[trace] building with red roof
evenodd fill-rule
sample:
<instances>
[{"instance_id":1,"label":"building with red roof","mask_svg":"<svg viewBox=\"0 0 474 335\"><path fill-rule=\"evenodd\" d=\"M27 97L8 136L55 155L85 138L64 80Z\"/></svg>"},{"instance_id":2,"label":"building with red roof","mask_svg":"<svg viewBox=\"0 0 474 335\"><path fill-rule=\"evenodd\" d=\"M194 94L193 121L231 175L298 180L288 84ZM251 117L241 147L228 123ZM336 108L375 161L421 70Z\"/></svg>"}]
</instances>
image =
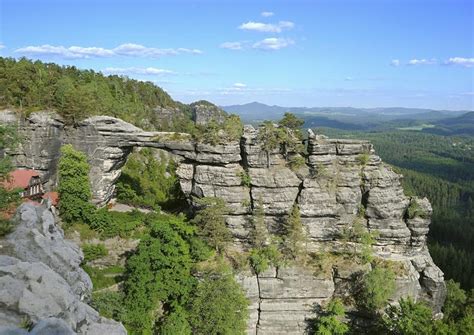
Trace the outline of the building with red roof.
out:
<instances>
[{"instance_id":1,"label":"building with red roof","mask_svg":"<svg viewBox=\"0 0 474 335\"><path fill-rule=\"evenodd\" d=\"M18 169L9 173L8 178L2 182L2 186L7 189L11 190L18 189L20 190L20 196L24 198L40 198L44 193L42 182L40 176L38 172L34 170L24 169Z\"/></svg>"}]
</instances>

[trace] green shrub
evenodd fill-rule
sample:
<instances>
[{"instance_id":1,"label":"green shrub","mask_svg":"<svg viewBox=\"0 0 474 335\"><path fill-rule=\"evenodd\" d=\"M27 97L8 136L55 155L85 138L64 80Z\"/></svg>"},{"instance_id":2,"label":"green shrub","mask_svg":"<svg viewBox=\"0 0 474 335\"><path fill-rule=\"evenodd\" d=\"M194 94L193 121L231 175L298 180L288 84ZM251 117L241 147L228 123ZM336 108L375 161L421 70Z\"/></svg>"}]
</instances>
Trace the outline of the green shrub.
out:
<instances>
[{"instance_id":1,"label":"green shrub","mask_svg":"<svg viewBox=\"0 0 474 335\"><path fill-rule=\"evenodd\" d=\"M185 310L181 306L177 306L169 313L163 317L160 323L159 330L159 335L191 335L192 333L190 325L188 321L188 316Z\"/></svg>"},{"instance_id":2,"label":"green shrub","mask_svg":"<svg viewBox=\"0 0 474 335\"><path fill-rule=\"evenodd\" d=\"M152 332L156 319L155 311L161 301L164 305L184 305L188 300L196 280L190 275L193 264L190 248L187 239L194 235L194 228L185 223L182 217L162 216L149 223L151 230L149 235L141 240L135 254L128 259L126 267L126 278L124 284L125 298L124 303L127 309L124 321L130 332L139 334Z\"/></svg>"},{"instance_id":3,"label":"green shrub","mask_svg":"<svg viewBox=\"0 0 474 335\"><path fill-rule=\"evenodd\" d=\"M239 173L238 174L238 175L241 179L241 185L247 187L251 187L251 183L252 181L250 176L247 171L243 171Z\"/></svg>"},{"instance_id":4,"label":"green shrub","mask_svg":"<svg viewBox=\"0 0 474 335\"><path fill-rule=\"evenodd\" d=\"M249 258L250 264L257 275L265 271L269 268L269 260L266 255L264 249L253 249L250 251Z\"/></svg>"},{"instance_id":5,"label":"green shrub","mask_svg":"<svg viewBox=\"0 0 474 335\"><path fill-rule=\"evenodd\" d=\"M84 261L87 262L95 260L103 257L107 255L108 255L108 251L104 244L83 244L82 248L84 255Z\"/></svg>"},{"instance_id":6,"label":"green shrub","mask_svg":"<svg viewBox=\"0 0 474 335\"><path fill-rule=\"evenodd\" d=\"M408 219L412 219L416 217L427 218L428 218L428 213L424 212L416 200L417 199L412 198L410 201L409 205L406 212L406 217L407 215Z\"/></svg>"},{"instance_id":7,"label":"green shrub","mask_svg":"<svg viewBox=\"0 0 474 335\"><path fill-rule=\"evenodd\" d=\"M14 225L9 220L3 219L0 218L0 237L6 236L8 234L13 230Z\"/></svg>"},{"instance_id":8,"label":"green shrub","mask_svg":"<svg viewBox=\"0 0 474 335\"><path fill-rule=\"evenodd\" d=\"M356 159L359 164L363 166L366 166L369 161L370 157L368 153L362 153L358 155Z\"/></svg>"},{"instance_id":9,"label":"green shrub","mask_svg":"<svg viewBox=\"0 0 474 335\"><path fill-rule=\"evenodd\" d=\"M117 321L121 321L125 312L123 301L124 297L122 292L105 291L103 292L93 292L92 297L91 306L99 312L101 316L113 319Z\"/></svg>"},{"instance_id":10,"label":"green shrub","mask_svg":"<svg viewBox=\"0 0 474 335\"><path fill-rule=\"evenodd\" d=\"M373 270L362 276L359 293L356 300L359 307L369 312L374 313L383 308L387 305L389 299L395 291L395 276L392 270L379 267L375 267Z\"/></svg>"},{"instance_id":11,"label":"green shrub","mask_svg":"<svg viewBox=\"0 0 474 335\"><path fill-rule=\"evenodd\" d=\"M66 224L71 224L77 222L81 222L90 224L93 217L94 207L90 202L92 195L89 180L89 166L85 154L76 150L70 145L64 145L61 149L61 157L59 161L58 173L59 183L58 191L60 200L59 203L59 212L61 217Z\"/></svg>"},{"instance_id":12,"label":"green shrub","mask_svg":"<svg viewBox=\"0 0 474 335\"><path fill-rule=\"evenodd\" d=\"M413 301L409 296L407 299L400 299L399 306L391 306L387 308L386 315L382 317L381 327L384 333L389 334L418 335L421 334L435 334L435 323L432 317L432 312L430 308L422 303Z\"/></svg>"},{"instance_id":13,"label":"green shrub","mask_svg":"<svg viewBox=\"0 0 474 335\"><path fill-rule=\"evenodd\" d=\"M98 217L102 223L101 226L101 238L108 238L116 236L119 236L123 238L129 238L134 237L136 231L138 227L144 225L147 215L137 210L133 210L132 212L121 212L109 211L105 208L101 208L97 212Z\"/></svg>"},{"instance_id":14,"label":"green shrub","mask_svg":"<svg viewBox=\"0 0 474 335\"><path fill-rule=\"evenodd\" d=\"M241 287L235 280L231 273L222 274L220 273L208 273L198 284L193 298L190 303L190 323L194 334L199 335L219 335L223 334L230 335L240 335L244 333L247 327L248 311L248 301L243 292Z\"/></svg>"},{"instance_id":15,"label":"green shrub","mask_svg":"<svg viewBox=\"0 0 474 335\"><path fill-rule=\"evenodd\" d=\"M282 256L275 244L271 244L264 247L259 248L255 248L250 251L249 257L249 261L251 266L256 274L259 274L265 271L271 266L277 267L281 265L282 261Z\"/></svg>"},{"instance_id":16,"label":"green shrub","mask_svg":"<svg viewBox=\"0 0 474 335\"><path fill-rule=\"evenodd\" d=\"M305 158L299 155L292 155L289 159L287 164L291 170L296 171L302 167L305 166L306 163Z\"/></svg>"},{"instance_id":17,"label":"green shrub","mask_svg":"<svg viewBox=\"0 0 474 335\"><path fill-rule=\"evenodd\" d=\"M345 310L343 304L341 300L336 298L336 299L331 300L327 306L318 318L314 322L310 327L310 333L317 335L343 335L349 332L349 326L341 320L345 317Z\"/></svg>"}]
</instances>

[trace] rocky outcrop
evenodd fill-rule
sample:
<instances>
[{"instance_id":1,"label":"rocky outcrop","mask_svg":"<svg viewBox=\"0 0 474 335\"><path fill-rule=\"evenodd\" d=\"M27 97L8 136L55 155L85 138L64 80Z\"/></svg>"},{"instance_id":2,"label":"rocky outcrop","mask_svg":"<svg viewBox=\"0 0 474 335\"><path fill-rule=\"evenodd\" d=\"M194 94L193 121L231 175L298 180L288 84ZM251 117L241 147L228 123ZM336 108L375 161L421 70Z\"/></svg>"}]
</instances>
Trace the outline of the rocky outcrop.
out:
<instances>
[{"instance_id":1,"label":"rocky outcrop","mask_svg":"<svg viewBox=\"0 0 474 335\"><path fill-rule=\"evenodd\" d=\"M103 318L95 310L85 303L91 293L92 285L90 278L79 266L83 259L82 251L74 244L65 240L62 231L56 224L52 212L43 206L35 206L31 204L24 204L19 209L15 220L17 224L14 232L1 241L0 274L0 333L13 334L80 334L97 335L108 334L119 335L126 334L125 328L117 322ZM26 323L34 325L30 333L18 328Z\"/></svg>"},{"instance_id":2,"label":"rocky outcrop","mask_svg":"<svg viewBox=\"0 0 474 335\"><path fill-rule=\"evenodd\" d=\"M440 312L445 293L443 274L431 259L425 242L432 210L428 200L405 197L400 181L402 176L396 173L376 155L371 144L365 141L331 139L309 132L304 165L296 169L289 166L287 158L298 154L278 148L266 153L259 141L258 130L246 125L241 141L214 146L192 142L187 134L146 132L120 120L109 117L92 117L71 128L56 125L57 119L50 114L48 122L45 116L25 120L20 125L25 138L33 138L37 143L25 143L13 153L19 166L41 169L55 165L58 143L70 143L87 154L91 165L91 181L96 203L105 203L112 196L115 182L128 155L134 147L151 147L163 149L174 155L180 163L177 170L182 189L192 206L194 199L209 196L223 198L231 211L226 219L234 238L233 248L239 251L248 250L252 214L258 202L262 202L268 231L277 235L292 206L298 205L308 238L307 251L319 253L346 250L349 243L343 240L344 234L358 222L369 231L378 231L378 236L373 249L378 259L398 263L397 289L392 301L407 295L427 301L436 313ZM313 315L314 307L335 296L348 296L355 275L370 269L353 262L337 259L323 272L295 266L270 270L256 277L253 273L241 274L239 278L251 302L251 316L249 324L249 334L301 334L305 326L305 320ZM412 202L417 203L423 215L409 216L406 211ZM355 250L359 246L349 244Z\"/></svg>"},{"instance_id":3,"label":"rocky outcrop","mask_svg":"<svg viewBox=\"0 0 474 335\"><path fill-rule=\"evenodd\" d=\"M212 121L214 121L220 124L224 122L227 115L227 113L223 110L217 106L207 101L202 100L193 103L190 105L192 109L192 120L198 125L203 125L207 124Z\"/></svg>"}]
</instances>

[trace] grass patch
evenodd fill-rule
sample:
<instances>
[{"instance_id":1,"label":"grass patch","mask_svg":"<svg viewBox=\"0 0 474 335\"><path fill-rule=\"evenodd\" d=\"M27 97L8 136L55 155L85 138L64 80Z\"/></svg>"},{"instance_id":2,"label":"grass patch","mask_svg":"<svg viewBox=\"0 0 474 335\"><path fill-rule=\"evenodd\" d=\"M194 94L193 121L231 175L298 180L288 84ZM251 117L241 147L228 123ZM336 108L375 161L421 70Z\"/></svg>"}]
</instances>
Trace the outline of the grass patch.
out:
<instances>
[{"instance_id":1,"label":"grass patch","mask_svg":"<svg viewBox=\"0 0 474 335\"><path fill-rule=\"evenodd\" d=\"M398 277L400 277L408 275L408 270L405 266L405 263L397 261L384 259L380 258L377 258L372 261L372 266L382 268L388 270L392 272Z\"/></svg>"},{"instance_id":2,"label":"grass patch","mask_svg":"<svg viewBox=\"0 0 474 335\"><path fill-rule=\"evenodd\" d=\"M95 291L112 286L113 285L122 281L122 276L124 271L123 267L117 265L104 268L93 267L87 265L83 265L83 269L87 272L91 279L93 284L93 291Z\"/></svg>"},{"instance_id":3,"label":"grass patch","mask_svg":"<svg viewBox=\"0 0 474 335\"><path fill-rule=\"evenodd\" d=\"M75 224L65 226L64 230L66 238L70 238L73 237L74 232L78 232L82 241L96 239L100 238L100 234L96 231L91 228L87 224L81 223L73 223Z\"/></svg>"}]
</instances>

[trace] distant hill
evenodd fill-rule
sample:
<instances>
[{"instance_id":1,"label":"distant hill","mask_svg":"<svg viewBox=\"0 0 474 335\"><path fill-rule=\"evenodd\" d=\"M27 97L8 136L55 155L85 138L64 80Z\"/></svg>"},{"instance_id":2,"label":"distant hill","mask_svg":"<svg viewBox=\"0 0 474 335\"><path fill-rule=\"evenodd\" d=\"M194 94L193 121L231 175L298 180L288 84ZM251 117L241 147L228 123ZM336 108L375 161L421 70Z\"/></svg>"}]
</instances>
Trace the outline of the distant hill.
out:
<instances>
[{"instance_id":1,"label":"distant hill","mask_svg":"<svg viewBox=\"0 0 474 335\"><path fill-rule=\"evenodd\" d=\"M435 127L423 130L423 131L436 134L443 135L469 135L474 136L474 112L469 112L460 116L451 118L446 118L438 121L434 123Z\"/></svg>"},{"instance_id":2,"label":"distant hill","mask_svg":"<svg viewBox=\"0 0 474 335\"><path fill-rule=\"evenodd\" d=\"M309 127L329 127L348 130L390 129L408 125L415 125L418 123L431 124L444 119L459 117L468 111L454 111L399 107L377 108L332 107L284 107L275 105L271 106L257 102L248 103L248 104L227 106L221 106L225 111L237 114L246 122L253 123L268 119L273 120L281 118L285 112L292 112L305 120L305 125Z\"/></svg>"},{"instance_id":3,"label":"distant hill","mask_svg":"<svg viewBox=\"0 0 474 335\"><path fill-rule=\"evenodd\" d=\"M229 113L233 113L239 115L243 119L248 121L255 120L277 119L281 117L288 109L287 107L275 106L277 105L271 106L257 102L247 103L248 104L225 106L221 106L222 109Z\"/></svg>"}]
</instances>

